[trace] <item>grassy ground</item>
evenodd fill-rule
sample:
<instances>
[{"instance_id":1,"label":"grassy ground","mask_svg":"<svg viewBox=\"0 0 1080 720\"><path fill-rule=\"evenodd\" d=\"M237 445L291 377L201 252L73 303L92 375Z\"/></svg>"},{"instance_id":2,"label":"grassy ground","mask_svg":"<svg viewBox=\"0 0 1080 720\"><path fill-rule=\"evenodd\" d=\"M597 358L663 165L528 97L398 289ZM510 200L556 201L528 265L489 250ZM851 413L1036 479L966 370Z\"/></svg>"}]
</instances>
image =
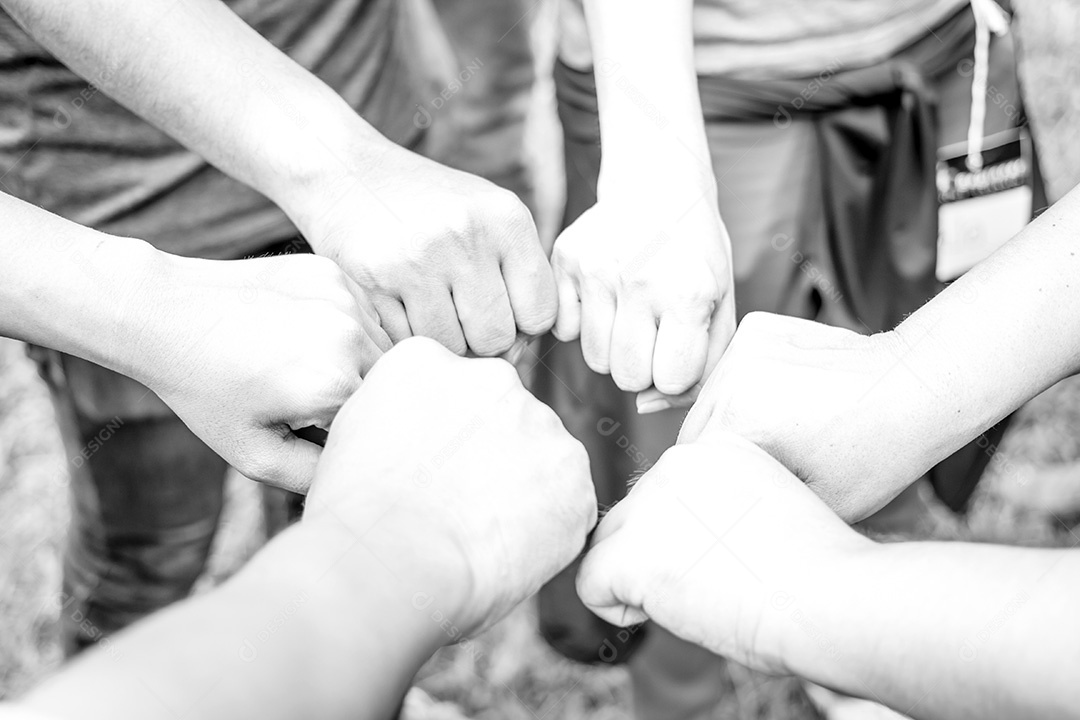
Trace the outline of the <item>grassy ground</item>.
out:
<instances>
[{"instance_id":1,"label":"grassy ground","mask_svg":"<svg viewBox=\"0 0 1080 720\"><path fill-rule=\"evenodd\" d=\"M0 340L0 579L0 697L16 696L57 666L56 628L61 546L67 517L65 460L44 389L16 343ZM421 674L421 685L444 704L428 710L429 718L452 718L460 711L470 717L545 720L549 718L615 720L628 717L629 693L624 670L583 668L560 659L535 636L533 609L525 606L466 651L452 648L439 653ZM1010 431L999 456L1005 460L993 464L966 518L958 518L936 507L927 532L940 537L1046 545L1073 545L1080 518L1024 510L1023 500L1052 470L1080 457L1080 381L1060 384L1028 405ZM1028 86L1030 110L1054 197L1080 181L1080 146L1075 140L1080 114L1080 4L1071 0L1017 0L1024 51L1023 76ZM792 680L764 678L740 668L731 668L730 691L715 718L794 718L814 715ZM261 542L262 530L255 487L238 475L231 480L228 508L213 560L202 587L209 586L230 574ZM559 193L550 179L558 176L557 168L545 167L547 216ZM538 146L552 146L551 126L541 123L534 139ZM1058 476L1056 480L1080 485L1080 477Z\"/></svg>"}]
</instances>

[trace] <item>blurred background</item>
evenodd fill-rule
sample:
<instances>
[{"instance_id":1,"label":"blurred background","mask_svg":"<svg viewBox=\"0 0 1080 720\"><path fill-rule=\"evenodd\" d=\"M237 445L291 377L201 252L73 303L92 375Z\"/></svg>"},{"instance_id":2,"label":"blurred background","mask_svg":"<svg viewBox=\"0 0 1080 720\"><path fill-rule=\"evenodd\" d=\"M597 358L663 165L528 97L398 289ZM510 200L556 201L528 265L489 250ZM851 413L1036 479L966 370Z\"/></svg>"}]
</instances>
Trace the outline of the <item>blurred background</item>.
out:
<instances>
[{"instance_id":1,"label":"blurred background","mask_svg":"<svg viewBox=\"0 0 1080 720\"><path fill-rule=\"evenodd\" d=\"M60 661L57 633L60 550L67 521L67 465L45 389L18 343L0 339L0 697L14 697L54 669ZM534 610L527 604L473 645L443 650L422 670L419 683L434 700L415 706L416 716L437 719L455 717L545 720L549 718L612 720L629 717L627 679L623 668L589 668L561 659L536 636ZM936 505L918 536L1053 546L1080 545L1080 382L1074 378L1049 390L1022 410L989 468L967 514L961 518ZM1015 0L1025 98L1052 200L1080 181L1080 0ZM265 535L259 494L253 483L235 474L230 481L228 503L211 564L199 587L204 590L232 574L263 541ZM715 714L717 718L801 718L817 716L798 681L766 677L732 665L726 698ZM541 230L549 239L555 232L561 204L561 154L550 81L539 83L529 129L530 158L537 176ZM549 63L554 4L541 0L534 6L537 52Z\"/></svg>"}]
</instances>

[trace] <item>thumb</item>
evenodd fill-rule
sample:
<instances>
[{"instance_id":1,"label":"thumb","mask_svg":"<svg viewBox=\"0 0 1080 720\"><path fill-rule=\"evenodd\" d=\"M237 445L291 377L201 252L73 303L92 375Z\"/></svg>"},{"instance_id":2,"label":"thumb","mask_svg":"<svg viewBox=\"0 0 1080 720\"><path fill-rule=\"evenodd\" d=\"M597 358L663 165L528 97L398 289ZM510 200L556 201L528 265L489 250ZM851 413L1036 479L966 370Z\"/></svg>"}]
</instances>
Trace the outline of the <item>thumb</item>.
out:
<instances>
[{"instance_id":1,"label":"thumb","mask_svg":"<svg viewBox=\"0 0 1080 720\"><path fill-rule=\"evenodd\" d=\"M322 448L299 437L286 427L283 435L281 430L270 428L261 429L252 442L247 455L253 459L244 466L236 468L244 475L254 480L282 489L301 494L306 494L314 478Z\"/></svg>"},{"instance_id":2,"label":"thumb","mask_svg":"<svg viewBox=\"0 0 1080 720\"><path fill-rule=\"evenodd\" d=\"M624 627L641 623L649 618L641 608L642 598L634 597L634 583L630 575L634 564L623 548L617 533L595 545L584 557L576 581L578 595L587 608L607 622L617 626Z\"/></svg>"},{"instance_id":3,"label":"thumb","mask_svg":"<svg viewBox=\"0 0 1080 720\"><path fill-rule=\"evenodd\" d=\"M712 417L715 405L706 394L705 400L694 404L689 411L679 431L677 438L677 444L691 443L696 441L703 433Z\"/></svg>"},{"instance_id":4,"label":"thumb","mask_svg":"<svg viewBox=\"0 0 1080 720\"><path fill-rule=\"evenodd\" d=\"M677 436L677 444L695 442L713 423L713 417L717 410L718 404L725 402L721 389L725 379L724 374L730 355L720 357L715 367L711 368L700 391L696 400L689 410Z\"/></svg>"},{"instance_id":5,"label":"thumb","mask_svg":"<svg viewBox=\"0 0 1080 720\"><path fill-rule=\"evenodd\" d=\"M376 349L374 356L375 360L383 353L392 348L393 344L388 334L383 328L379 313L374 304L360 285L346 275L345 281L356 302L356 306L359 322L365 333L367 342L373 343ZM362 369L362 375L373 364L374 360L365 363Z\"/></svg>"}]
</instances>

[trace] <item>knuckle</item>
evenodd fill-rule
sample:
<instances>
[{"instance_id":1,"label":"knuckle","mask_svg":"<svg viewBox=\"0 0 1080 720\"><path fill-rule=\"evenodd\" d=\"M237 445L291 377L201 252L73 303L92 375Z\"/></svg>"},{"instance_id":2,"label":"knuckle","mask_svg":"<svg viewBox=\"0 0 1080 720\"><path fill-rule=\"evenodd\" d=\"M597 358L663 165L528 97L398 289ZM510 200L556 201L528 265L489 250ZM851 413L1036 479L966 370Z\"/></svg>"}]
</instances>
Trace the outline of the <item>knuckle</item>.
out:
<instances>
[{"instance_id":1,"label":"knuckle","mask_svg":"<svg viewBox=\"0 0 1080 720\"><path fill-rule=\"evenodd\" d=\"M713 307L719 298L718 290L715 283L705 284L691 283L681 284L681 283L670 290L674 302L685 307L694 307L709 306L710 314Z\"/></svg>"},{"instance_id":2,"label":"knuckle","mask_svg":"<svg viewBox=\"0 0 1080 720\"><path fill-rule=\"evenodd\" d=\"M534 304L520 313L515 324L526 334L533 336L542 335L552 328L556 321L558 312L556 303Z\"/></svg>"},{"instance_id":3,"label":"knuckle","mask_svg":"<svg viewBox=\"0 0 1080 720\"><path fill-rule=\"evenodd\" d=\"M666 395L673 396L677 396L687 392L693 386L695 379L688 377L672 377L655 377L654 384L657 390Z\"/></svg>"},{"instance_id":4,"label":"knuckle","mask_svg":"<svg viewBox=\"0 0 1080 720\"><path fill-rule=\"evenodd\" d=\"M559 318L552 329L553 336L559 341L564 343L568 343L578 339L580 332L580 324L576 318L572 318L566 315L560 314Z\"/></svg>"},{"instance_id":5,"label":"knuckle","mask_svg":"<svg viewBox=\"0 0 1080 720\"><path fill-rule=\"evenodd\" d=\"M516 194L508 190L496 187L492 192L491 203L494 211L502 222L509 224L511 230L536 235L536 230L531 213L527 207Z\"/></svg>"},{"instance_id":6,"label":"knuckle","mask_svg":"<svg viewBox=\"0 0 1080 720\"><path fill-rule=\"evenodd\" d=\"M590 369L594 371L605 375L610 374L611 370L610 348L598 339L595 332L589 328L583 326L583 331L581 337L581 349L583 358Z\"/></svg>"},{"instance_id":7,"label":"knuckle","mask_svg":"<svg viewBox=\"0 0 1080 720\"><path fill-rule=\"evenodd\" d=\"M653 382L647 370L634 360L613 364L611 370L612 379L621 390L629 392L640 392L647 389Z\"/></svg>"},{"instance_id":8,"label":"knuckle","mask_svg":"<svg viewBox=\"0 0 1080 720\"><path fill-rule=\"evenodd\" d=\"M660 368L655 374L653 379L656 389L667 395L679 395L689 390L692 385L700 379L690 371L681 366L677 367Z\"/></svg>"},{"instance_id":9,"label":"knuckle","mask_svg":"<svg viewBox=\"0 0 1080 720\"><path fill-rule=\"evenodd\" d=\"M515 330L513 322L507 323L496 323L481 329L481 331L469 338L469 345L476 354L483 356L499 355L507 351L513 344L515 337Z\"/></svg>"},{"instance_id":10,"label":"knuckle","mask_svg":"<svg viewBox=\"0 0 1080 720\"><path fill-rule=\"evenodd\" d=\"M515 260L517 274L523 277L530 287L546 289L554 294L555 288L555 277L552 265L543 252L539 251L526 257L525 261Z\"/></svg>"},{"instance_id":11,"label":"knuckle","mask_svg":"<svg viewBox=\"0 0 1080 720\"><path fill-rule=\"evenodd\" d=\"M610 293L614 293L621 283L620 271L607 258L590 253L582 253L576 260L583 285L595 285Z\"/></svg>"},{"instance_id":12,"label":"knuckle","mask_svg":"<svg viewBox=\"0 0 1080 720\"><path fill-rule=\"evenodd\" d=\"M602 375L610 375L610 366L609 359L601 354L593 351L594 352L584 352L583 356L587 366L593 371Z\"/></svg>"},{"instance_id":13,"label":"knuckle","mask_svg":"<svg viewBox=\"0 0 1080 720\"><path fill-rule=\"evenodd\" d=\"M444 228L456 236L466 236L474 224L476 212L474 208L473 203L463 198L453 197L444 202L440 203L434 217L437 221L438 227ZM428 243L433 238L427 237Z\"/></svg>"},{"instance_id":14,"label":"knuckle","mask_svg":"<svg viewBox=\"0 0 1080 720\"><path fill-rule=\"evenodd\" d=\"M513 272L504 274L507 295L506 320L529 334L539 334L548 330L554 324L558 309L558 294L552 270L545 260L528 266L515 268Z\"/></svg>"},{"instance_id":15,"label":"knuckle","mask_svg":"<svg viewBox=\"0 0 1080 720\"><path fill-rule=\"evenodd\" d=\"M642 293L654 288L657 284L653 277L646 270L646 268L621 266L618 270L615 277L615 281L619 289L631 293Z\"/></svg>"},{"instance_id":16,"label":"knuckle","mask_svg":"<svg viewBox=\"0 0 1080 720\"><path fill-rule=\"evenodd\" d=\"M455 328L442 328L435 333L437 342L455 355L460 357L465 355L468 349L467 343L462 333Z\"/></svg>"}]
</instances>

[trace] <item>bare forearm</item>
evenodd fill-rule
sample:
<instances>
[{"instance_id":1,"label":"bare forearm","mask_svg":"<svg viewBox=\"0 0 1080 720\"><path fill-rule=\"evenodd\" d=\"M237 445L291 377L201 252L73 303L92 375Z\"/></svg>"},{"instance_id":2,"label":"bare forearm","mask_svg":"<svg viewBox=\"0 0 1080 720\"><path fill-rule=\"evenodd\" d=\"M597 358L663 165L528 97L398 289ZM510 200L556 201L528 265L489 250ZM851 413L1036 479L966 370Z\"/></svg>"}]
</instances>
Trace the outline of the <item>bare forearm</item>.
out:
<instances>
[{"instance_id":1,"label":"bare forearm","mask_svg":"<svg viewBox=\"0 0 1080 720\"><path fill-rule=\"evenodd\" d=\"M136 336L140 322L134 308L147 309L147 286L158 253L142 241L115 237L80 226L19 200L0 194L0 217L4 218L0 239L0 303L0 334L67 352L129 374L135 373Z\"/></svg>"},{"instance_id":2,"label":"bare forearm","mask_svg":"<svg viewBox=\"0 0 1080 720\"><path fill-rule=\"evenodd\" d=\"M886 382L895 384L895 396L902 399L890 411L908 419L899 430L899 446L922 455L926 468L943 458L1053 383L1080 370L1080 190L1074 190L994 255L968 273L890 333L898 364Z\"/></svg>"},{"instance_id":3,"label":"bare forearm","mask_svg":"<svg viewBox=\"0 0 1080 720\"><path fill-rule=\"evenodd\" d=\"M663 166L678 169L678 174L663 177L664 184L675 183L682 187L694 182L711 201L716 198L694 61L692 0L612 2L608 0L587 0L585 6L594 56L604 154L600 180L601 194L611 184L626 184L628 178L642 177L644 168ZM656 176L633 182L649 192L657 193ZM648 38L649 46L643 48L643 38Z\"/></svg>"},{"instance_id":4,"label":"bare forearm","mask_svg":"<svg viewBox=\"0 0 1080 720\"><path fill-rule=\"evenodd\" d=\"M136 4L115 0L73 3L56 0L2 0L2 4L34 37L68 65L128 107L233 176L263 192L298 220L305 193L326 191L322 184L328 174L338 177L345 173L342 158L378 158L380 147L390 145L325 84L273 46L240 19L225 4L214 0L148 0Z\"/></svg>"},{"instance_id":5,"label":"bare forearm","mask_svg":"<svg viewBox=\"0 0 1080 720\"><path fill-rule=\"evenodd\" d=\"M853 695L876 699L914 718L1072 717L1080 705L1080 690L1074 681L1080 655L1075 639L1080 635L1080 622L1072 608L1072 599L1080 589L1080 555L1068 550L1048 550L954 543L901 543L879 546L845 566L846 578L838 584L819 583L815 593L806 593L802 628L794 628L790 669L812 680ZM822 592L820 588L844 588L843 592Z\"/></svg>"},{"instance_id":6,"label":"bare forearm","mask_svg":"<svg viewBox=\"0 0 1080 720\"><path fill-rule=\"evenodd\" d=\"M303 524L275 540L241 574L220 589L171 609L123 633L32 692L25 706L55 718L134 718L167 720L189 713L208 720L255 716L269 720L303 717L336 718L391 718L417 669L448 638L428 615L415 609L410 599L417 589L391 572L348 532L312 534Z\"/></svg>"}]
</instances>

